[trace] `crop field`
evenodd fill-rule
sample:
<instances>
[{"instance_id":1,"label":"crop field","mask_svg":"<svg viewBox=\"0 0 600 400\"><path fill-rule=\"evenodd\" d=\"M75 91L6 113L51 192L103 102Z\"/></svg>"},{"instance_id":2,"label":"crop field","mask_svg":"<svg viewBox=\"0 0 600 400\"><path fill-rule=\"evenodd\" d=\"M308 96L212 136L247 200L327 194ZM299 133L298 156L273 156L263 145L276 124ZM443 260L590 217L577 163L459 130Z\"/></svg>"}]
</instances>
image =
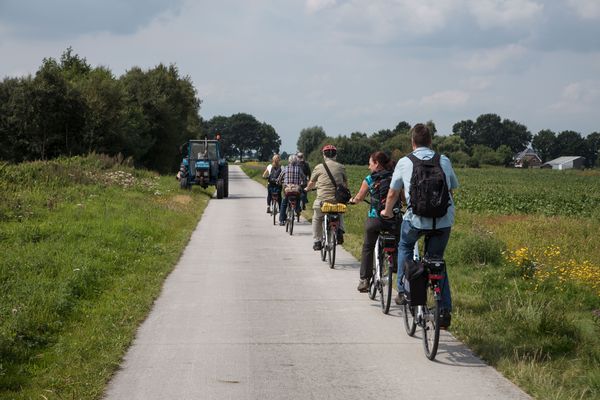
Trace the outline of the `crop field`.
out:
<instances>
[{"instance_id":1,"label":"crop field","mask_svg":"<svg viewBox=\"0 0 600 400\"><path fill-rule=\"evenodd\" d=\"M457 207L456 221L445 256L448 266L454 307L451 331L481 357L533 396L540 399L577 399L600 398L600 264L600 247L597 243L600 230L600 171L523 170L500 168L456 169L460 186L455 195ZM349 208L345 218L346 228L345 248L358 258L361 254L363 231L368 205L364 203ZM355 194L368 171L367 166L347 166L350 189ZM245 165L244 169L251 175L265 168L261 165ZM309 209L304 216L311 218Z\"/></svg>"}]
</instances>

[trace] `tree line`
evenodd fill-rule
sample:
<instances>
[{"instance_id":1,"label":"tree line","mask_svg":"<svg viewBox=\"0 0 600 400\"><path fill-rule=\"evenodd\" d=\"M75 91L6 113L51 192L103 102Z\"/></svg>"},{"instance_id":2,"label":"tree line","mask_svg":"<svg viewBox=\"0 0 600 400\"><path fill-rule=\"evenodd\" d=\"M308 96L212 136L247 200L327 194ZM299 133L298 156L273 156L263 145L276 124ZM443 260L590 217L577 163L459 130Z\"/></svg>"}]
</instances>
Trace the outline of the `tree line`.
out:
<instances>
[{"instance_id":1,"label":"tree line","mask_svg":"<svg viewBox=\"0 0 600 400\"><path fill-rule=\"evenodd\" d=\"M557 134L549 130L543 130L534 135L521 123L508 119L503 119L495 114L482 114L475 121L465 120L453 124L452 135L443 136L437 134L437 130L433 121L426 122L433 134L433 148L449 157L453 163L459 166L477 167L482 164L497 165L509 165L514 159L515 155L530 146L538 153L543 162L562 156L582 156L586 158L586 167L594 167L598 161L598 150L600 143L600 133L594 132L584 137L578 132L567 130ZM338 160L343 163L356 164L366 164L371 153L380 150L388 152L396 160L412 151L410 133L411 125L405 121L401 121L392 129L383 129L369 135L362 132L353 132L348 136L328 137L322 127L318 126L303 129L300 133L297 143L298 150L308 154L311 161L316 162L320 159L320 148L326 143L331 143L338 147Z\"/></svg>"},{"instance_id":2,"label":"tree line","mask_svg":"<svg viewBox=\"0 0 600 400\"><path fill-rule=\"evenodd\" d=\"M181 77L176 66L160 64L146 71L134 66L117 79L108 67L93 67L69 47L59 59L45 58L34 76L4 78L0 83L0 160L15 163L25 161L86 154L92 152L131 157L137 166L164 172L174 171L181 161L180 146L190 139L213 138L218 132L223 137L225 156L235 157L247 150L256 150L265 160L274 152L278 152L281 142L273 126L257 121L252 115L236 114L229 117L217 117L205 122L199 114L201 101L189 76Z\"/></svg>"}]
</instances>

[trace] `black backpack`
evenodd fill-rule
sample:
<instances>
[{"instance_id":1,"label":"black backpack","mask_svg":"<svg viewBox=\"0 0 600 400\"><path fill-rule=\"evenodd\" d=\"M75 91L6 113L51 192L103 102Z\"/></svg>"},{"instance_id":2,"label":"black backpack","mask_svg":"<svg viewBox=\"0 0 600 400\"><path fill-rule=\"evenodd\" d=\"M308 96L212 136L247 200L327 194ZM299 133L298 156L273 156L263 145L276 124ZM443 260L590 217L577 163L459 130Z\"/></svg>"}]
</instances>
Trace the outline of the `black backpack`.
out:
<instances>
[{"instance_id":1,"label":"black backpack","mask_svg":"<svg viewBox=\"0 0 600 400\"><path fill-rule=\"evenodd\" d=\"M372 180L371 190L371 208L376 211L378 215L385 207L387 198L388 190L389 190L393 173L392 171L383 170L372 174L371 176Z\"/></svg>"},{"instance_id":2,"label":"black backpack","mask_svg":"<svg viewBox=\"0 0 600 400\"><path fill-rule=\"evenodd\" d=\"M413 170L411 178L409 194L410 198L410 202L409 206L412 210L413 214L424 217L436 218L445 216L450 203L450 198L446 178L440 163L441 156L437 152L430 160L423 160L419 159L411 153L407 156L413 162Z\"/></svg>"},{"instance_id":3,"label":"black backpack","mask_svg":"<svg viewBox=\"0 0 600 400\"><path fill-rule=\"evenodd\" d=\"M273 185L277 184L277 180L279 176L281 173L281 168L278 168L272 167L268 178L268 182Z\"/></svg>"}]
</instances>

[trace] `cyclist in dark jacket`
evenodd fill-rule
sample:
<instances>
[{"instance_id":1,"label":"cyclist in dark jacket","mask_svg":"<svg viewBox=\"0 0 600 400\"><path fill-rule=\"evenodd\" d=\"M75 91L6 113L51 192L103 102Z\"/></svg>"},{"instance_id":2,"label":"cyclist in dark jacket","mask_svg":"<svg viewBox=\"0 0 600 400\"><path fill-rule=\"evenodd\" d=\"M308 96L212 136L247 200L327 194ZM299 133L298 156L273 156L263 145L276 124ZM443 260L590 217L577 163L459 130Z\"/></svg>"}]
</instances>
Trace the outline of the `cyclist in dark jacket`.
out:
<instances>
[{"instance_id":1,"label":"cyclist in dark jacket","mask_svg":"<svg viewBox=\"0 0 600 400\"><path fill-rule=\"evenodd\" d=\"M296 154L298 162L298 163L306 177L307 181L311 180L310 179L311 173L309 162L304 159L304 155L301 151ZM306 205L308 202L307 193L303 190L302 190L301 194L301 198L302 208L304 211L306 209ZM307 186L303 185L303 189Z\"/></svg>"}]
</instances>

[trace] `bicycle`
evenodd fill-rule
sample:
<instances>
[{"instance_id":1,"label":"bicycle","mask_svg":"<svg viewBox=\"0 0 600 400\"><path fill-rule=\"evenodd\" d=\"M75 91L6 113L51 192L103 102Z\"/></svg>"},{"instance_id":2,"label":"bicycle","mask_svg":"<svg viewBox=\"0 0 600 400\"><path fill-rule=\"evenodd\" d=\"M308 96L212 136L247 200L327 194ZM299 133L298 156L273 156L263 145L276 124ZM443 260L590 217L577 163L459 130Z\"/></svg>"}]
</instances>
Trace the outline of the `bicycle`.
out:
<instances>
[{"instance_id":1,"label":"bicycle","mask_svg":"<svg viewBox=\"0 0 600 400\"><path fill-rule=\"evenodd\" d=\"M444 279L446 267L443 259L425 257L421 260L419 254L418 241L415 245L415 253L414 260L422 265L423 271L420 279L424 280L425 290L425 295L423 301L416 301L416 302L425 304L411 305L409 300L403 305L404 323L407 334L412 337L416 331L417 325L422 329L422 337L425 355L430 360L434 360L438 350L440 331L440 311L442 308L441 294L442 290L442 280ZM427 243L429 238L432 234L425 235L424 248L427 249Z\"/></svg>"},{"instance_id":2,"label":"bicycle","mask_svg":"<svg viewBox=\"0 0 600 400\"><path fill-rule=\"evenodd\" d=\"M326 258L331 269L333 269L335 265L337 238L337 234L341 221L340 219L342 214L346 212L346 205L342 204L335 204L326 202L321 205L321 210L324 214L322 225L321 252L321 258L324 262Z\"/></svg>"},{"instance_id":3,"label":"bicycle","mask_svg":"<svg viewBox=\"0 0 600 400\"><path fill-rule=\"evenodd\" d=\"M284 195L286 195L288 202L287 201L286 218L286 231L291 235L293 234L294 222L296 215L297 200L298 196L298 192L288 192Z\"/></svg>"},{"instance_id":4,"label":"bicycle","mask_svg":"<svg viewBox=\"0 0 600 400\"><path fill-rule=\"evenodd\" d=\"M398 247L399 235L398 226L399 222L398 218L399 210L394 210L394 218L391 220L382 220L382 228L378 236L375 246L373 262L373 272L369 288L369 296L371 300L375 300L378 291L380 294L380 300L383 314L388 314L390 308L392 295L393 281L393 274L397 272L398 256Z\"/></svg>"},{"instance_id":5,"label":"bicycle","mask_svg":"<svg viewBox=\"0 0 600 400\"><path fill-rule=\"evenodd\" d=\"M273 225L277 225L279 212L279 202L280 190L282 190L278 187L269 187L269 190L271 193L270 208L273 219Z\"/></svg>"}]
</instances>

